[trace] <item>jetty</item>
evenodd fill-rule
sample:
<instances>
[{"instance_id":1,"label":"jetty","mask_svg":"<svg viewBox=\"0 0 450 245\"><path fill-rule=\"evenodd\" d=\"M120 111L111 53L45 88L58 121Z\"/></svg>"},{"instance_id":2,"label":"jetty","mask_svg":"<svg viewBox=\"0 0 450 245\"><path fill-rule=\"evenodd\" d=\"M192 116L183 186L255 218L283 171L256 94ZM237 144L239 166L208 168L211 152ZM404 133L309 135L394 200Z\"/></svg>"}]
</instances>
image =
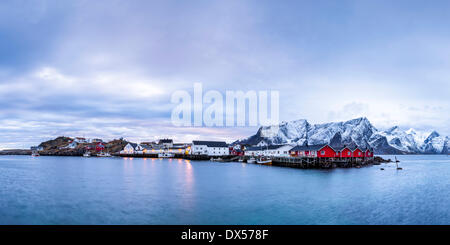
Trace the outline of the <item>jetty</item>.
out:
<instances>
[{"instance_id":1,"label":"jetty","mask_svg":"<svg viewBox=\"0 0 450 245\"><path fill-rule=\"evenodd\" d=\"M321 169L344 168L351 168L355 167L357 168L369 165L378 165L383 162L391 162L391 160L386 160L380 157L370 158L348 158L346 159L332 158L302 157L267 157L272 160L272 166L288 167L292 168L311 169ZM201 161L210 161L212 157L205 154L200 155L180 154L176 154L170 158L177 159L181 159ZM220 158L220 162L238 162L239 159L242 162L247 162L248 159L253 158L250 156L239 156L225 155L216 158ZM156 154L121 154L117 153L112 156L131 158L161 158Z\"/></svg>"}]
</instances>

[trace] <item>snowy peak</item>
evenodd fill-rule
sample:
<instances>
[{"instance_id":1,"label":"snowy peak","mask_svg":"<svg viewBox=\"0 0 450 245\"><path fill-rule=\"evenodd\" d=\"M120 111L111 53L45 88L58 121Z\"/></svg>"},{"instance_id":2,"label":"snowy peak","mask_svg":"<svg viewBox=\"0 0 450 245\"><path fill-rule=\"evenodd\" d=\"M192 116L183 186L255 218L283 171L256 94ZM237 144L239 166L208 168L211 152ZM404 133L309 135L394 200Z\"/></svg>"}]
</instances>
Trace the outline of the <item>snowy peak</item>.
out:
<instances>
[{"instance_id":1,"label":"snowy peak","mask_svg":"<svg viewBox=\"0 0 450 245\"><path fill-rule=\"evenodd\" d=\"M440 136L439 132L433 131L430 133L422 131L415 130L411 128L405 131L403 131L397 126L378 133L378 135L386 138L390 146L395 148L400 151L407 153L439 154L443 154L448 141L448 137Z\"/></svg>"},{"instance_id":2,"label":"snowy peak","mask_svg":"<svg viewBox=\"0 0 450 245\"><path fill-rule=\"evenodd\" d=\"M235 142L239 144L260 145L289 144L309 145L318 144L345 145L355 144L362 147L369 147L374 148L376 153L381 154L423 153L430 154L443 154L448 151L448 137L441 136L436 131L428 132L419 131L411 128L404 132L400 127L395 126L384 131L378 131L370 122L366 117L362 117L343 122L334 122L318 124L310 124L307 120L303 119L287 122L283 122L279 125L267 126L261 127L256 134L246 139Z\"/></svg>"},{"instance_id":3,"label":"snowy peak","mask_svg":"<svg viewBox=\"0 0 450 245\"><path fill-rule=\"evenodd\" d=\"M424 142L424 143L428 143L430 142L435 138L440 136L439 133L438 133L435 131L433 131L426 139Z\"/></svg>"}]
</instances>

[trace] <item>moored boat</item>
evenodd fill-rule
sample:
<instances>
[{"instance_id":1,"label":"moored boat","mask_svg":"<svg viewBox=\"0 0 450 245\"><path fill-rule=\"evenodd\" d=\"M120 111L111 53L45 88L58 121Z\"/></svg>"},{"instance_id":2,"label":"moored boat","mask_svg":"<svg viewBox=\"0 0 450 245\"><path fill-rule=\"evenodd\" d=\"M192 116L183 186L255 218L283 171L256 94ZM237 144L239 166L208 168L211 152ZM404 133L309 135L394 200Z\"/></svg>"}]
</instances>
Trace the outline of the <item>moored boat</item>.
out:
<instances>
[{"instance_id":1,"label":"moored boat","mask_svg":"<svg viewBox=\"0 0 450 245\"><path fill-rule=\"evenodd\" d=\"M83 155L83 157L90 157L90 155L91 157L90 152L86 151Z\"/></svg>"},{"instance_id":2,"label":"moored boat","mask_svg":"<svg viewBox=\"0 0 450 245\"><path fill-rule=\"evenodd\" d=\"M257 160L253 157L252 157L248 159L247 162L248 163L255 163L256 161Z\"/></svg>"},{"instance_id":3,"label":"moored boat","mask_svg":"<svg viewBox=\"0 0 450 245\"><path fill-rule=\"evenodd\" d=\"M111 154L102 152L98 154L97 153L97 157L111 157Z\"/></svg>"},{"instance_id":4,"label":"moored boat","mask_svg":"<svg viewBox=\"0 0 450 245\"><path fill-rule=\"evenodd\" d=\"M159 153L158 156L158 158L170 158L174 157L174 154L165 152L161 153Z\"/></svg>"},{"instance_id":5,"label":"moored boat","mask_svg":"<svg viewBox=\"0 0 450 245\"><path fill-rule=\"evenodd\" d=\"M260 159L259 157L256 161L257 164L267 165L271 165L272 164L272 160L269 158L261 157Z\"/></svg>"}]
</instances>

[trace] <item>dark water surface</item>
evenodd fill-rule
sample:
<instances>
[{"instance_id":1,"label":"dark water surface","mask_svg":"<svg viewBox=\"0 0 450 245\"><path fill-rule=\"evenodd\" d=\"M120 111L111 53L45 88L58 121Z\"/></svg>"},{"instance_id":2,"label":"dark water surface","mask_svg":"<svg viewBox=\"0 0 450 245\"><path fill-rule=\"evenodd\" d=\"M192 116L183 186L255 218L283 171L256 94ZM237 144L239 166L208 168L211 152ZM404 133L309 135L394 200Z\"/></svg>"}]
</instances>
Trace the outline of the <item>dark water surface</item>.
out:
<instances>
[{"instance_id":1,"label":"dark water surface","mask_svg":"<svg viewBox=\"0 0 450 245\"><path fill-rule=\"evenodd\" d=\"M237 163L225 163L178 160L104 158L58 157L0 156L0 224L450 224L450 156L398 156L404 170L396 171L394 163L356 169L305 170ZM380 167L386 168L381 172Z\"/></svg>"}]
</instances>

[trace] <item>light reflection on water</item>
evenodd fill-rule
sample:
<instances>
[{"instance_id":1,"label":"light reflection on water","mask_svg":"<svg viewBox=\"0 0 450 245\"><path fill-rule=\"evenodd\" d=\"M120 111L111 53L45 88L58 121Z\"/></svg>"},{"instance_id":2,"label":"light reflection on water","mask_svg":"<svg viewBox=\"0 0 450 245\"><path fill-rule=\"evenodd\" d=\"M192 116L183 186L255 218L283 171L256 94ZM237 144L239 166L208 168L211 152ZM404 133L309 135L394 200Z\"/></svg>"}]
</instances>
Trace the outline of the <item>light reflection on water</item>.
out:
<instances>
[{"instance_id":1,"label":"light reflection on water","mask_svg":"<svg viewBox=\"0 0 450 245\"><path fill-rule=\"evenodd\" d=\"M403 170L397 171L394 163L357 169L305 170L240 163L224 163L175 159L46 157L32 158L28 156L0 156L0 224L450 224L450 179L450 159L446 156L397 156Z\"/></svg>"}]
</instances>

